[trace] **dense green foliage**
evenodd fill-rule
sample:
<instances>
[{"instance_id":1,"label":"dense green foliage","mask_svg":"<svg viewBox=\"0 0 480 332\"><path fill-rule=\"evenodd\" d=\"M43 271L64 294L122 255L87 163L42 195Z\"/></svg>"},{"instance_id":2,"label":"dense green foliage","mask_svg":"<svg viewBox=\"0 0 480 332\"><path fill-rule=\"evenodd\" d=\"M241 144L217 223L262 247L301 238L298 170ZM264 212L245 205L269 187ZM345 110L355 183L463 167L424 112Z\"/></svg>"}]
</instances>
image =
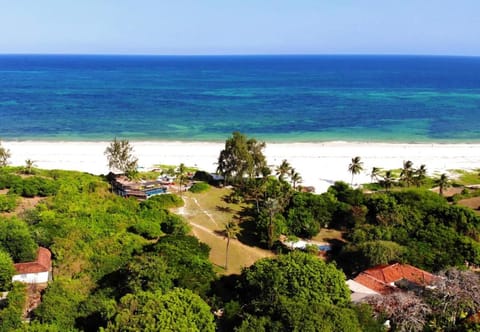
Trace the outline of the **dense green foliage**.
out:
<instances>
[{"instance_id":1,"label":"dense green foliage","mask_svg":"<svg viewBox=\"0 0 480 332\"><path fill-rule=\"evenodd\" d=\"M0 291L5 291L9 289L11 285L11 281L14 274L15 274L15 270L13 265L13 261L9 254L6 252L2 250L0 250Z\"/></svg>"},{"instance_id":2,"label":"dense green foliage","mask_svg":"<svg viewBox=\"0 0 480 332\"><path fill-rule=\"evenodd\" d=\"M210 185L208 183L202 182L196 182L190 187L189 191L195 193L200 193L206 191L210 188Z\"/></svg>"},{"instance_id":3,"label":"dense green foliage","mask_svg":"<svg viewBox=\"0 0 480 332\"><path fill-rule=\"evenodd\" d=\"M14 211L17 206L18 206L19 200L18 196L13 194L10 194L6 195L0 195L0 212L10 212Z\"/></svg>"},{"instance_id":4,"label":"dense green foliage","mask_svg":"<svg viewBox=\"0 0 480 332\"><path fill-rule=\"evenodd\" d=\"M437 271L450 266L462 266L466 261L472 264L480 264L480 218L470 209L448 204L443 198L432 192L420 190L407 190L388 193L379 193L364 197L360 204L365 207L367 212L364 218L360 218L349 225L347 237L350 242L345 249L343 257L349 257L348 264L353 269L360 269L380 263L395 261L404 261L416 266L432 271Z\"/></svg>"},{"instance_id":5,"label":"dense green foliage","mask_svg":"<svg viewBox=\"0 0 480 332\"><path fill-rule=\"evenodd\" d=\"M13 287L8 294L6 301L2 305L0 312L0 332L9 332L13 330L22 326L22 321L23 309L25 304L26 298L26 286L23 284L15 282L13 283Z\"/></svg>"},{"instance_id":6,"label":"dense green foliage","mask_svg":"<svg viewBox=\"0 0 480 332\"><path fill-rule=\"evenodd\" d=\"M313 256L298 251L287 255L282 255L275 259L262 259L249 268L244 269L240 277L238 288L239 301L240 305L235 309L237 313L232 317L246 317L238 323L236 331L361 331L355 311L350 308L350 293L346 285L344 274L331 264L327 264ZM229 309L235 308L230 304Z\"/></svg>"},{"instance_id":7,"label":"dense green foliage","mask_svg":"<svg viewBox=\"0 0 480 332\"><path fill-rule=\"evenodd\" d=\"M238 132L233 132L231 137L226 140L224 149L220 153L218 160L218 166L217 170L225 179L227 183L231 181L238 183L244 182L244 176L246 176L250 179L262 175L268 169L266 166L266 159L263 153L263 149L265 148L265 143L252 138L248 138L244 135Z\"/></svg>"},{"instance_id":8,"label":"dense green foliage","mask_svg":"<svg viewBox=\"0 0 480 332\"><path fill-rule=\"evenodd\" d=\"M0 189L9 189L9 194L16 194L20 196L26 197L43 196L41 197L51 196L57 193L58 187L58 182L57 182L50 178L37 176L33 177L29 177L23 178L18 175L10 173L4 171L0 173Z\"/></svg>"},{"instance_id":9,"label":"dense green foliage","mask_svg":"<svg viewBox=\"0 0 480 332\"><path fill-rule=\"evenodd\" d=\"M119 307L114 322L109 324L105 331L144 331L148 332L159 331L181 331L204 332L211 332L215 331L214 317L210 311L210 307L197 295L186 289L176 288L166 293L158 292L140 292L136 294L129 294L123 297L120 301Z\"/></svg>"},{"instance_id":10,"label":"dense green foliage","mask_svg":"<svg viewBox=\"0 0 480 332\"><path fill-rule=\"evenodd\" d=\"M184 203L182 199L176 195L172 194L164 194L162 195L157 195L150 198L140 203L140 207L146 209L167 209L179 207L183 206Z\"/></svg>"},{"instance_id":11,"label":"dense green foliage","mask_svg":"<svg viewBox=\"0 0 480 332\"><path fill-rule=\"evenodd\" d=\"M9 219L0 217L0 248L7 252L15 262L25 262L34 260L36 258L37 250L37 246L27 224L24 221L14 218Z\"/></svg>"}]
</instances>

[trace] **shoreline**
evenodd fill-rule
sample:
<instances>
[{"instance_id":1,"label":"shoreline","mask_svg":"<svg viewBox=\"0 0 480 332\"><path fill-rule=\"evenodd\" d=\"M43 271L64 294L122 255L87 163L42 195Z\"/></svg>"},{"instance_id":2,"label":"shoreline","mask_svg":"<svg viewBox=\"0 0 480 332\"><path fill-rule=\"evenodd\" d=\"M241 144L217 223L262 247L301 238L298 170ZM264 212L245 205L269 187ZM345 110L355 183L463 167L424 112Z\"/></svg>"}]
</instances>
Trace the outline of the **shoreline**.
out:
<instances>
[{"instance_id":1,"label":"shoreline","mask_svg":"<svg viewBox=\"0 0 480 332\"><path fill-rule=\"evenodd\" d=\"M276 167L285 159L299 172L303 179L303 186L314 186L317 193L324 192L333 182L340 180L351 183L351 175L348 171L348 166L354 156L361 156L364 170L354 177L354 184L370 182L370 172L373 166L385 169L398 169L402 167L403 161L412 160L414 169L425 163L428 175L435 175L457 169L471 170L480 168L480 143L409 143L330 141L326 142L266 143L265 155L269 166ZM26 159L34 160L37 168L76 170L99 175L108 173L107 161L104 152L110 141L8 141L2 141L2 145L11 151L10 165L17 166L24 165ZM214 173L218 156L224 146L224 142L191 141L130 141L134 149L133 153L139 160L139 166L147 170L159 164L176 165L180 163Z\"/></svg>"}]
</instances>

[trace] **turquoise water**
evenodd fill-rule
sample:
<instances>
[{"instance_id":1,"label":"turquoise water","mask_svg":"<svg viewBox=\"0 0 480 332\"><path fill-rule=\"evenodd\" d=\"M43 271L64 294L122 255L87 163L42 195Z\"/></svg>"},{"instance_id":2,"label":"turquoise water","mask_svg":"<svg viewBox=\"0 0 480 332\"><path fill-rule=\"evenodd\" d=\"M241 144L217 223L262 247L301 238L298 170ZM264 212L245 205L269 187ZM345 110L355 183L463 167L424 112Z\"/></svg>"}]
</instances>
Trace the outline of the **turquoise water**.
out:
<instances>
[{"instance_id":1,"label":"turquoise water","mask_svg":"<svg viewBox=\"0 0 480 332\"><path fill-rule=\"evenodd\" d=\"M219 56L187 57L133 56L0 55L0 138L6 140L111 140L114 136L136 140L222 141L236 130L263 140L287 142L348 141L421 142L480 142L480 57L356 56Z\"/></svg>"}]
</instances>

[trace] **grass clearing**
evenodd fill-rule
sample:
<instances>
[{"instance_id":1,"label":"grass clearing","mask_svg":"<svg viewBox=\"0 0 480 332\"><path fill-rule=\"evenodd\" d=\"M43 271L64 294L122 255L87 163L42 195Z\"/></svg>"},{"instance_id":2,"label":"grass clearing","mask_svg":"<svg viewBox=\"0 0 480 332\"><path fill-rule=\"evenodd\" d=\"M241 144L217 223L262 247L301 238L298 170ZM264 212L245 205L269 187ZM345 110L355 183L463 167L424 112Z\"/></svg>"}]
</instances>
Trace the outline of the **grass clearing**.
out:
<instances>
[{"instance_id":1,"label":"grass clearing","mask_svg":"<svg viewBox=\"0 0 480 332\"><path fill-rule=\"evenodd\" d=\"M259 248L246 245L237 240L230 240L228 271L224 269L226 254L226 245L227 241L222 232L225 223L233 219L237 219L239 214L245 206L244 204L234 204L225 202L224 198L232 191L227 188L218 188L212 187L207 192L197 193L185 192L181 194L185 202L185 206L174 211L183 216L190 224L192 228L192 234L196 236L199 240L211 246L210 257L211 262L217 267L220 274L228 274L239 273L243 267L249 266L259 259L266 257L274 256L272 252Z\"/></svg>"},{"instance_id":2,"label":"grass clearing","mask_svg":"<svg viewBox=\"0 0 480 332\"><path fill-rule=\"evenodd\" d=\"M477 169L472 171L460 170L453 170L452 172L458 175L458 179L455 179L455 182L461 185L467 185L480 184L480 169Z\"/></svg>"},{"instance_id":3,"label":"grass clearing","mask_svg":"<svg viewBox=\"0 0 480 332\"><path fill-rule=\"evenodd\" d=\"M318 234L316 236L312 237L312 240L318 242L337 242L335 241L346 242L343 238L343 234L341 231L333 229L323 228L322 228Z\"/></svg>"}]
</instances>

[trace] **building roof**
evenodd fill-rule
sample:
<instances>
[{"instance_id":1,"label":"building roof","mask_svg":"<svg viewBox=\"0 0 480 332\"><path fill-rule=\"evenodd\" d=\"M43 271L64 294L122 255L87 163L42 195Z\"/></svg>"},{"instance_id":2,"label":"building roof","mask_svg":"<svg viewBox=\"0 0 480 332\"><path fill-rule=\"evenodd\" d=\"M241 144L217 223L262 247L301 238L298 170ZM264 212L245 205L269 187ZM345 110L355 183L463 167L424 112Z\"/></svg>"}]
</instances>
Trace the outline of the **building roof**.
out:
<instances>
[{"instance_id":1,"label":"building roof","mask_svg":"<svg viewBox=\"0 0 480 332\"><path fill-rule=\"evenodd\" d=\"M17 274L27 274L32 273L49 272L51 269L51 253L47 248L39 247L37 254L37 259L32 262L20 263L14 264L15 269Z\"/></svg>"},{"instance_id":2,"label":"building roof","mask_svg":"<svg viewBox=\"0 0 480 332\"><path fill-rule=\"evenodd\" d=\"M431 284L436 277L430 273L407 264L403 264L395 263L396 264L378 266L364 271L352 280L372 290L381 294L387 294L396 290L394 283L402 280L406 280L416 285L425 286Z\"/></svg>"}]
</instances>

